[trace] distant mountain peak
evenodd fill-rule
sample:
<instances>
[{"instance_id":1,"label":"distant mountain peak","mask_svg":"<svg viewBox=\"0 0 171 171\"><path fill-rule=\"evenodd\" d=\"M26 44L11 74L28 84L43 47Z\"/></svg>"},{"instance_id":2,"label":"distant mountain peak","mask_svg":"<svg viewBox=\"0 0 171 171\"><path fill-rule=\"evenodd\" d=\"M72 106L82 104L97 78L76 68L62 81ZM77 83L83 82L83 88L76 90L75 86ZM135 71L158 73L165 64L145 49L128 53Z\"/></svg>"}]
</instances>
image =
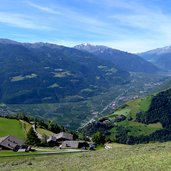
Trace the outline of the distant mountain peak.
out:
<instances>
[{"instance_id":1,"label":"distant mountain peak","mask_svg":"<svg viewBox=\"0 0 171 171\"><path fill-rule=\"evenodd\" d=\"M109 48L109 47L102 45L95 45L88 43L84 43L80 44L73 47L76 48L83 47L81 48L86 47L91 47L96 48L94 47L98 48L96 47L101 48Z\"/></svg>"},{"instance_id":2,"label":"distant mountain peak","mask_svg":"<svg viewBox=\"0 0 171 171\"><path fill-rule=\"evenodd\" d=\"M88 43L84 43L80 44L80 46L94 46L92 44Z\"/></svg>"},{"instance_id":3,"label":"distant mountain peak","mask_svg":"<svg viewBox=\"0 0 171 171\"><path fill-rule=\"evenodd\" d=\"M171 46L165 46L165 47L153 49L146 52L139 53L138 55L143 56L143 57L147 55L160 55L164 54L171 53Z\"/></svg>"},{"instance_id":4,"label":"distant mountain peak","mask_svg":"<svg viewBox=\"0 0 171 171\"><path fill-rule=\"evenodd\" d=\"M86 51L92 53L97 52L101 52L102 54L104 50L109 49L111 48L101 45L94 45L87 43L82 43L84 44L80 44L73 47L76 49Z\"/></svg>"},{"instance_id":5,"label":"distant mountain peak","mask_svg":"<svg viewBox=\"0 0 171 171\"><path fill-rule=\"evenodd\" d=\"M21 44L19 42L8 39L0 38L0 44Z\"/></svg>"},{"instance_id":6,"label":"distant mountain peak","mask_svg":"<svg viewBox=\"0 0 171 171\"><path fill-rule=\"evenodd\" d=\"M165 70L171 70L171 46L166 46L166 47L154 49L149 51L138 54L138 55L147 60L152 62L152 63Z\"/></svg>"},{"instance_id":7,"label":"distant mountain peak","mask_svg":"<svg viewBox=\"0 0 171 171\"><path fill-rule=\"evenodd\" d=\"M111 48L106 46L100 45L93 45L89 44L85 43L87 44L81 44L74 47L75 48L79 50L88 52L94 55L98 58L109 61L120 68L127 71L136 72L140 72L153 73L159 71L159 69L155 66L147 61L134 54L133 54L123 51Z\"/></svg>"}]
</instances>

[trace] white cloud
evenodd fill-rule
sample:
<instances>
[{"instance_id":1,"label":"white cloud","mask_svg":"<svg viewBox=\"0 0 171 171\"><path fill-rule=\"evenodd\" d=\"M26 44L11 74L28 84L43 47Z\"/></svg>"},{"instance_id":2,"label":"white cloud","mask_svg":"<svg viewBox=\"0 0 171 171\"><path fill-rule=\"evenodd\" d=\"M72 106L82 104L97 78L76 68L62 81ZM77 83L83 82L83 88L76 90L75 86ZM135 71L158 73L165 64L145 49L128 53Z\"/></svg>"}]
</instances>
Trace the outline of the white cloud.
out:
<instances>
[{"instance_id":1,"label":"white cloud","mask_svg":"<svg viewBox=\"0 0 171 171\"><path fill-rule=\"evenodd\" d=\"M159 6L155 6L155 4L154 3L152 7L149 7L145 4L140 4L130 1L131 2L126 4L118 1L117 0L118 4L117 5L113 3L113 4L121 9L123 8L126 9L130 9L124 13L114 13L112 16L108 17L114 20L118 25L118 27L122 27L127 28L130 35L125 35L125 42L130 42L126 39L135 40L132 42L136 42L140 45L139 48L135 46L136 51L141 51L161 46L165 46L167 44L171 43L171 36L170 32L171 28L171 16L165 13ZM135 47L130 47L129 43L125 46L129 47L130 51ZM123 41L123 45L125 45L124 42ZM126 1L121 1L124 2Z\"/></svg>"},{"instance_id":2,"label":"white cloud","mask_svg":"<svg viewBox=\"0 0 171 171\"><path fill-rule=\"evenodd\" d=\"M33 3L34 2L27 1L27 2L30 6L42 11L45 11L43 12L51 14L55 14L57 15L53 18L56 18L56 20L62 16L63 22L70 22L74 24L72 25L76 24L74 25L78 27L81 25L79 24L83 24L87 27L84 28L81 26L82 29L86 29L90 28L91 31L92 27L96 28L97 29L98 27L102 27L106 25L106 22L105 22L101 20L93 18L95 17L85 15L82 13L75 11L77 10L72 10L67 7L59 5L60 4L54 4L54 7L47 7Z\"/></svg>"},{"instance_id":3,"label":"white cloud","mask_svg":"<svg viewBox=\"0 0 171 171\"><path fill-rule=\"evenodd\" d=\"M29 6L30 4L30 6L42 11L45 12L52 14L61 14L61 13L51 8L39 5L36 4L31 2L32 1L26 1Z\"/></svg>"},{"instance_id":4,"label":"white cloud","mask_svg":"<svg viewBox=\"0 0 171 171\"><path fill-rule=\"evenodd\" d=\"M83 41L96 44L102 44L123 50L134 52L144 51L153 48L168 45L171 41L171 36L170 32L171 28L171 16L162 11L161 7L154 3L151 6L142 0L129 0L129 4L127 0L101 0L97 1L89 0L83 0L83 5L88 2L88 8L91 4L92 8L98 8L94 11L87 9L82 11L80 6L61 5L60 1L56 3L52 2L47 2L41 4L32 0L25 0L24 3L26 10L22 15L15 13L0 12L0 23L4 23L12 26L29 29L40 30L41 35L48 33L42 39L50 38L47 41L53 42L54 38L57 40L57 44L61 44L71 46L84 42ZM53 30L53 33L50 31Z\"/></svg>"},{"instance_id":5,"label":"white cloud","mask_svg":"<svg viewBox=\"0 0 171 171\"><path fill-rule=\"evenodd\" d=\"M4 23L12 26L23 28L29 29L44 30L49 30L50 28L48 26L42 25L39 23L35 23L32 19L27 16L14 13L0 12L0 23Z\"/></svg>"}]
</instances>

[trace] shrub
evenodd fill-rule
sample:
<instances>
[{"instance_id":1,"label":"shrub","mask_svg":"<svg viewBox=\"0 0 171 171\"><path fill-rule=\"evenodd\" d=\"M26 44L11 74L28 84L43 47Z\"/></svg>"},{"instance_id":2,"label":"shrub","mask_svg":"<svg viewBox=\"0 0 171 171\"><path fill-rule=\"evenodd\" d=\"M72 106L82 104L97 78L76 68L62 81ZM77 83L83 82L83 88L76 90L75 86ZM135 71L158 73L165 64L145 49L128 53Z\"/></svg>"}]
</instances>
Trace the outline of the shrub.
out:
<instances>
[{"instance_id":1,"label":"shrub","mask_svg":"<svg viewBox=\"0 0 171 171\"><path fill-rule=\"evenodd\" d=\"M94 143L101 145L99 144L104 144L105 142L105 136L100 132L98 132L94 134L92 138L93 142L96 142Z\"/></svg>"}]
</instances>

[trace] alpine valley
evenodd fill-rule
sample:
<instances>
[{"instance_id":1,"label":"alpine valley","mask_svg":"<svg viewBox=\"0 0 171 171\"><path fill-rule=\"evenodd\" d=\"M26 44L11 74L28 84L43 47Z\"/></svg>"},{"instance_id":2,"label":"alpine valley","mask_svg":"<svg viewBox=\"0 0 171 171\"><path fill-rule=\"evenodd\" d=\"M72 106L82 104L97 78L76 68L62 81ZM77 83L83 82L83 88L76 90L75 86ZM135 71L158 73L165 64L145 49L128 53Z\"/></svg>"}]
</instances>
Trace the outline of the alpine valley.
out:
<instances>
[{"instance_id":1,"label":"alpine valley","mask_svg":"<svg viewBox=\"0 0 171 171\"><path fill-rule=\"evenodd\" d=\"M96 46L88 44L84 44L78 45L72 48L53 44L38 42L40 43L22 43L6 39L0 39L0 104L1 115L8 115L14 113L22 113L44 119L51 119L71 129L77 129L85 125L90 121L108 114L127 101L150 94L162 89L163 83L167 84L170 79L169 74L165 72L160 68L154 64L134 54L129 53L103 46Z\"/></svg>"}]
</instances>

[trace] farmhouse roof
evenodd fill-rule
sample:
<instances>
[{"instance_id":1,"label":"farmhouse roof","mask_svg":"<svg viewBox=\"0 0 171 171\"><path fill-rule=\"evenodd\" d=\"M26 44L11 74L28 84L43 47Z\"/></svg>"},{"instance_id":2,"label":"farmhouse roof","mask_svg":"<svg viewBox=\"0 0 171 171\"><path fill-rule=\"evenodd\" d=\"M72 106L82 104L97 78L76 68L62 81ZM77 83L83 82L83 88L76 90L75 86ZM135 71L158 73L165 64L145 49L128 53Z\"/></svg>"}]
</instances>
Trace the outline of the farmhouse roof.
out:
<instances>
[{"instance_id":1,"label":"farmhouse roof","mask_svg":"<svg viewBox=\"0 0 171 171\"><path fill-rule=\"evenodd\" d=\"M58 142L59 141L60 142L62 140L73 140L73 135L69 133L64 132L60 132L62 133L54 134L54 135L49 137L47 140L48 144L50 142Z\"/></svg>"},{"instance_id":2,"label":"farmhouse roof","mask_svg":"<svg viewBox=\"0 0 171 171\"><path fill-rule=\"evenodd\" d=\"M56 137L52 136L50 136L47 140L48 143L52 141L56 142L54 141L56 141Z\"/></svg>"},{"instance_id":3,"label":"farmhouse roof","mask_svg":"<svg viewBox=\"0 0 171 171\"><path fill-rule=\"evenodd\" d=\"M69 133L63 132L53 135L57 140L62 138L65 139L69 140L73 140L73 135Z\"/></svg>"},{"instance_id":4,"label":"farmhouse roof","mask_svg":"<svg viewBox=\"0 0 171 171\"><path fill-rule=\"evenodd\" d=\"M23 144L23 142L15 137L11 136L7 136L5 137L1 137L0 140L0 146L10 149L12 149L12 150L16 148L16 146L22 146Z\"/></svg>"},{"instance_id":5,"label":"farmhouse roof","mask_svg":"<svg viewBox=\"0 0 171 171\"><path fill-rule=\"evenodd\" d=\"M4 136L6 137L0 137L0 145L5 139L9 136Z\"/></svg>"}]
</instances>

